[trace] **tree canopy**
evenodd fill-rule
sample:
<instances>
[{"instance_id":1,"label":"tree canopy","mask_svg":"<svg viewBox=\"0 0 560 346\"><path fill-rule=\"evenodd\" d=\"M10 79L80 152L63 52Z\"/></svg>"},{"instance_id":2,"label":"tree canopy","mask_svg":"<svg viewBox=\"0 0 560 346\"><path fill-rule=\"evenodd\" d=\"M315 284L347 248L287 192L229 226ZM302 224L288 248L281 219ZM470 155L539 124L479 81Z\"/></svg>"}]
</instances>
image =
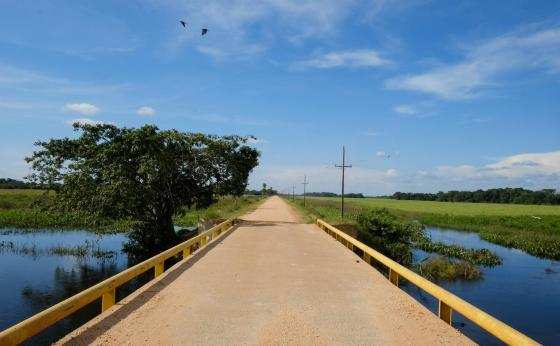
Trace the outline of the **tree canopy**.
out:
<instances>
[{"instance_id":1,"label":"tree canopy","mask_svg":"<svg viewBox=\"0 0 560 346\"><path fill-rule=\"evenodd\" d=\"M75 138L52 139L35 143L39 148L27 160L35 171L28 177L30 181L48 186L56 190L58 206L67 210L85 211L112 218L128 218L139 222L131 234L130 248L141 247L151 253L159 251L176 241L172 217L181 207L208 206L217 195L241 195L245 191L249 174L258 164L259 152L246 144L248 138L237 136L215 136L198 133L186 133L175 130L159 130L156 126L146 125L139 128L120 128L113 125L73 124L79 135Z\"/></svg>"},{"instance_id":2,"label":"tree canopy","mask_svg":"<svg viewBox=\"0 0 560 346\"><path fill-rule=\"evenodd\" d=\"M390 198L405 200L449 201L450 202L473 202L502 203L525 204L549 204L556 205L560 204L560 194L553 189L545 189L538 191L534 191L521 188L499 188L495 189L470 191L455 191L432 193L410 193L396 192Z\"/></svg>"}]
</instances>

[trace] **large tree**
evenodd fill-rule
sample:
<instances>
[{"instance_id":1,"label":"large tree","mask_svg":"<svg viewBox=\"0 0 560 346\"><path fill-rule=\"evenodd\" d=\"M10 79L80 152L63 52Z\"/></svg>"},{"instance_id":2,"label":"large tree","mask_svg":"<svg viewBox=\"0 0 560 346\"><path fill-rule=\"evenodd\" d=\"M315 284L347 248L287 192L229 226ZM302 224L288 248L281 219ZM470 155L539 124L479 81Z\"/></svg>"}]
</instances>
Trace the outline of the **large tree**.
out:
<instances>
[{"instance_id":1,"label":"large tree","mask_svg":"<svg viewBox=\"0 0 560 346\"><path fill-rule=\"evenodd\" d=\"M113 125L99 125L73 124L79 135L75 138L52 139L34 143L40 148L26 159L35 171L28 179L57 190L57 205L67 210L84 211L111 218L127 218L136 221L127 249L142 250L147 253L156 253L177 241L173 226L173 215L183 206L207 206L217 195L240 195L245 191L249 173L258 163L259 151L246 145L248 138L237 136L220 137L196 133L185 133L175 130L160 130L154 126L148 125L138 128L120 128Z\"/></svg>"}]
</instances>

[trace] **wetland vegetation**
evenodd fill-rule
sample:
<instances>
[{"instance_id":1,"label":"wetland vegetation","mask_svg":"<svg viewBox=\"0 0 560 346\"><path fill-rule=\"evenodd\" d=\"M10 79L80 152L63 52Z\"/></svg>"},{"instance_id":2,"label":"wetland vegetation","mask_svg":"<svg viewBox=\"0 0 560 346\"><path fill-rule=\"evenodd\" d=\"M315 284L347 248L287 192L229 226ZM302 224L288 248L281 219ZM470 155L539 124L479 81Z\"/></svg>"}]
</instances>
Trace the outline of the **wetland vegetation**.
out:
<instances>
[{"instance_id":1,"label":"wetland vegetation","mask_svg":"<svg viewBox=\"0 0 560 346\"><path fill-rule=\"evenodd\" d=\"M307 198L307 208L300 210L308 215L320 216L328 221L340 224L351 222L361 211L377 208L384 208L401 220L416 220L424 225L462 230L474 232L478 232L482 239L507 247L519 249L537 257L556 260L560 259L560 206L544 205L526 205L482 203L448 202L404 200L373 198L352 198L346 199L347 203L346 212L348 216L343 221L340 217L340 203L338 198Z\"/></svg>"},{"instance_id":2,"label":"wetland vegetation","mask_svg":"<svg viewBox=\"0 0 560 346\"><path fill-rule=\"evenodd\" d=\"M457 244L448 244L437 241L433 241L425 231L424 225L419 220L406 218L386 208L362 208L350 205L343 220L340 215L339 205L333 201L327 201L317 198L306 199L305 208L301 198L291 202L297 209L305 215L308 221L318 217L337 226L351 235L398 262L412 268L421 274L433 280L479 280L482 274L478 267L492 267L502 264L502 259L490 250L482 248L470 248ZM431 255L418 263L413 263L413 249L421 250Z\"/></svg>"}]
</instances>

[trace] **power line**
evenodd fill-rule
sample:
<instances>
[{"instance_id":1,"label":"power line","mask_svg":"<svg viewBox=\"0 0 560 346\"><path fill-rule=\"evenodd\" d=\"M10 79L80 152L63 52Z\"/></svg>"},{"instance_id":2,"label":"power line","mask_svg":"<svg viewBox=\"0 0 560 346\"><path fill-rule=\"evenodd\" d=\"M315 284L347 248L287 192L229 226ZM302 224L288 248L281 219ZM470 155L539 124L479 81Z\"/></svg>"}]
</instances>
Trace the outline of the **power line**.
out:
<instances>
[{"instance_id":1,"label":"power line","mask_svg":"<svg viewBox=\"0 0 560 346\"><path fill-rule=\"evenodd\" d=\"M344 218L344 198L345 178L345 169L350 167L351 169L352 165L346 165L345 156L345 146L343 146L342 149L342 164L340 165L335 165L335 167L340 168L342 169L341 196L341 217Z\"/></svg>"}]
</instances>

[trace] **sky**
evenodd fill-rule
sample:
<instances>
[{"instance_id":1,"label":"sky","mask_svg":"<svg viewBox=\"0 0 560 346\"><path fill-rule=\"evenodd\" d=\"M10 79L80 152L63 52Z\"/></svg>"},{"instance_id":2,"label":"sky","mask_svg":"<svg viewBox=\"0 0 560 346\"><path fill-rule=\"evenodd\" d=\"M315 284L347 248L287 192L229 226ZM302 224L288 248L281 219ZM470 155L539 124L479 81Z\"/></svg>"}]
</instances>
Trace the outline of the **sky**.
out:
<instances>
[{"instance_id":1,"label":"sky","mask_svg":"<svg viewBox=\"0 0 560 346\"><path fill-rule=\"evenodd\" d=\"M251 144L261 151L260 165L250 176L250 188L260 188L263 182L282 192L301 192L304 175L308 175L308 191L340 191L340 170L333 166L340 163L343 144L347 151L346 191L378 196L398 191L428 192L499 187L560 188L560 1L315 0L272 0L94 1L0 0L0 177L22 178L31 172L23 159L33 151L35 141L74 135L72 122L109 123L130 128L152 123L163 129L175 128L182 131L256 136ZM208 35L200 36L201 28L209 28Z\"/></svg>"}]
</instances>

